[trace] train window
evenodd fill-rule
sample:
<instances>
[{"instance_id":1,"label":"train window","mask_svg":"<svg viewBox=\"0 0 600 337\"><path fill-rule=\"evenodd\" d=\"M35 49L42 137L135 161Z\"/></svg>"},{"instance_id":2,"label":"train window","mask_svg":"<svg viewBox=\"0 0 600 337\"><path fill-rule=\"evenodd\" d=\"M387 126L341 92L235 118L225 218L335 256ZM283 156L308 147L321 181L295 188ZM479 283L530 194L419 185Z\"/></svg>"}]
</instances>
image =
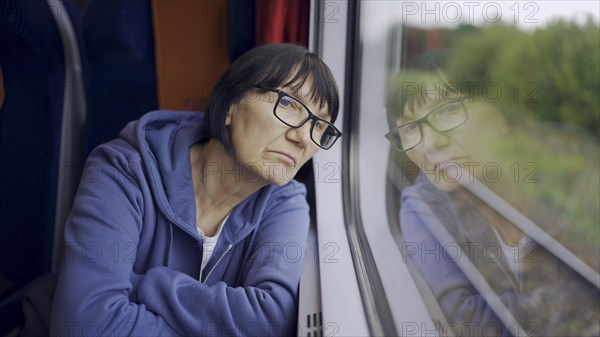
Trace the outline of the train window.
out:
<instances>
[{"instance_id":1,"label":"train window","mask_svg":"<svg viewBox=\"0 0 600 337\"><path fill-rule=\"evenodd\" d=\"M402 335L485 336L507 335L522 336L599 335L600 263L600 175L600 129L600 28L597 2L573 1L567 7L557 2L449 2L369 1L360 3L359 53L357 95L360 208L364 230L373 254L397 332ZM426 309L425 316L406 299L408 289L416 289Z\"/></svg>"}]
</instances>

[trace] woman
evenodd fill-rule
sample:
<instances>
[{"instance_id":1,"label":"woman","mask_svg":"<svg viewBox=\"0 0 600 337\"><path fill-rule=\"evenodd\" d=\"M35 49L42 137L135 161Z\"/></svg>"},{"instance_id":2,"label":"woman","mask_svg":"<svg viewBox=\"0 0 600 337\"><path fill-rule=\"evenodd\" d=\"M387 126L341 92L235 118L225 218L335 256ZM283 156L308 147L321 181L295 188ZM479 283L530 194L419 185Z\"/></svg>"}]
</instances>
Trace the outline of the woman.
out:
<instances>
[{"instance_id":1,"label":"woman","mask_svg":"<svg viewBox=\"0 0 600 337\"><path fill-rule=\"evenodd\" d=\"M305 187L292 179L299 168L321 148L329 149L341 134L333 125L338 112L338 94L333 76L323 62L302 47L282 44L262 46L249 51L232 64L216 85L207 105L206 113L154 111L127 125L118 138L95 149L90 156L65 231L65 242L53 306L51 333L58 335L295 335L298 288L309 221Z\"/></svg>"}]
</instances>

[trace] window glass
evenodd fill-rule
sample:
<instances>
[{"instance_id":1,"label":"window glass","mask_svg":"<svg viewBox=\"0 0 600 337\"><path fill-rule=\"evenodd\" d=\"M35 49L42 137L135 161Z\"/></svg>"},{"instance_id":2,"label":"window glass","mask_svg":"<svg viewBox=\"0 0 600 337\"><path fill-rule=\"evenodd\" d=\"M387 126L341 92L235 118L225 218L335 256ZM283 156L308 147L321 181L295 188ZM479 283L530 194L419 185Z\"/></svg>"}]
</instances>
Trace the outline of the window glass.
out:
<instances>
[{"instance_id":1,"label":"window glass","mask_svg":"<svg viewBox=\"0 0 600 337\"><path fill-rule=\"evenodd\" d=\"M401 13L377 29L389 39L386 48L388 70L384 78L366 78L362 81L385 81L385 113L378 118L386 119L390 144L386 196L390 227L403 258L415 267L410 269L414 279L430 295L426 304L430 312L441 312L444 318L436 323L440 335L600 336L600 275L600 156L600 31L598 5L591 2L441 2L404 2L396 7ZM371 4L366 15L377 15L377 4Z\"/></svg>"}]
</instances>

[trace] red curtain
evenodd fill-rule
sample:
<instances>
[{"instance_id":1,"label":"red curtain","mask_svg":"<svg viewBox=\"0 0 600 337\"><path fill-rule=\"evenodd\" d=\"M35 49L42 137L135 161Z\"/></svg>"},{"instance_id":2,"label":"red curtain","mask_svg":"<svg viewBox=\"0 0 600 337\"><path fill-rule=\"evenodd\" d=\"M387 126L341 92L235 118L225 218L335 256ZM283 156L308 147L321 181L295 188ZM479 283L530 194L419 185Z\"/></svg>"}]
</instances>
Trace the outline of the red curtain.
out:
<instances>
[{"instance_id":1,"label":"red curtain","mask_svg":"<svg viewBox=\"0 0 600 337\"><path fill-rule=\"evenodd\" d=\"M309 0L255 0L256 7L255 16L256 20L255 27L255 44L259 45L273 43L290 43L299 44L308 47L309 16L310 6Z\"/></svg>"}]
</instances>

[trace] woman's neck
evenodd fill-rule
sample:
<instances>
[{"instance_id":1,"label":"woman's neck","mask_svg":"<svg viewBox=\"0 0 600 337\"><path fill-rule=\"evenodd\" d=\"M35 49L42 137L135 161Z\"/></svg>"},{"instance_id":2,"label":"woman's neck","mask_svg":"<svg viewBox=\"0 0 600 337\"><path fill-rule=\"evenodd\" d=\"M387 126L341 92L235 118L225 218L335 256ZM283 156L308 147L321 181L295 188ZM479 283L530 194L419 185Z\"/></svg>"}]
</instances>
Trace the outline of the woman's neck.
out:
<instances>
[{"instance_id":1,"label":"woman's neck","mask_svg":"<svg viewBox=\"0 0 600 337\"><path fill-rule=\"evenodd\" d=\"M246 198L266 184L255 181L250 182L243 179L243 169L231 154L226 152L222 144L212 138L208 143L202 143L194 144L190 149L190 157L196 207L196 224L207 235L213 235L218 226L231 210Z\"/></svg>"}]
</instances>

